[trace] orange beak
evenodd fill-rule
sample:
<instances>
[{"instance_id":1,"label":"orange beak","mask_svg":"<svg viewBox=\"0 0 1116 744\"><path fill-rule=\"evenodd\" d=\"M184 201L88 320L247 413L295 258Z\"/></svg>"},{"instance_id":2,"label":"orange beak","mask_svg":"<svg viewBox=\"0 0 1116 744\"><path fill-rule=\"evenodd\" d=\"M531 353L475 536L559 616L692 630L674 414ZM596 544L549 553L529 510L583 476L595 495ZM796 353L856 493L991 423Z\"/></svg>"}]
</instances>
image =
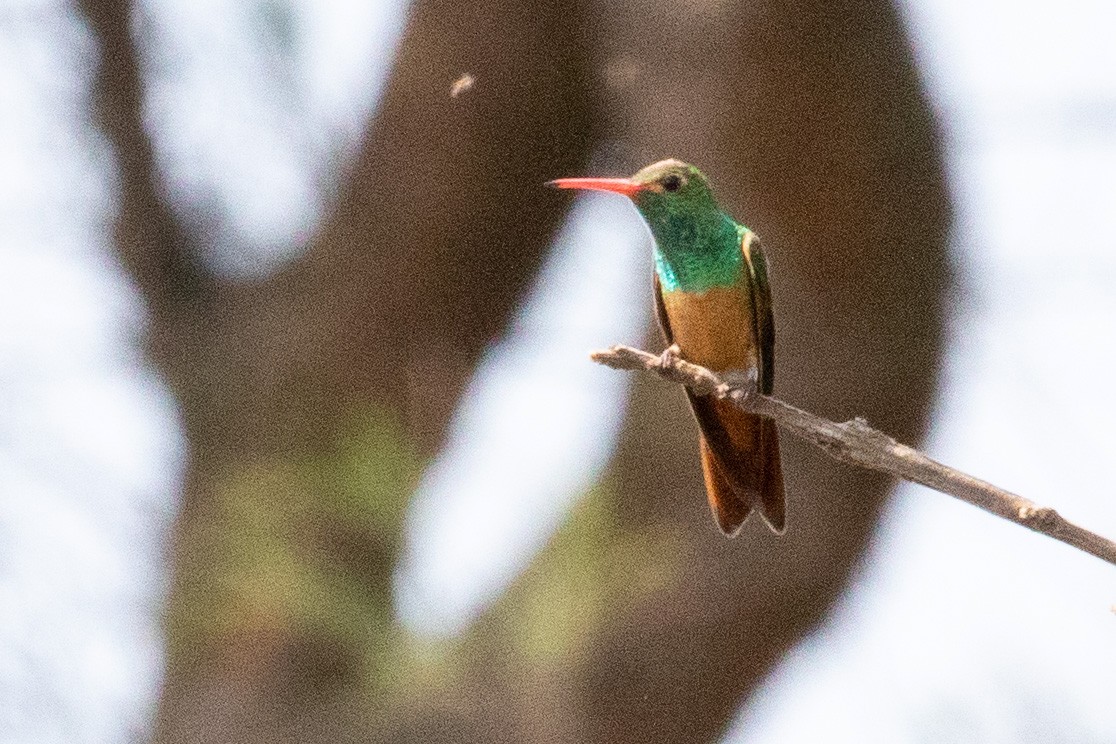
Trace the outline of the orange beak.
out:
<instances>
[{"instance_id":1,"label":"orange beak","mask_svg":"<svg viewBox=\"0 0 1116 744\"><path fill-rule=\"evenodd\" d=\"M545 185L557 188L605 191L620 194L632 198L645 187L627 178L563 178L550 181Z\"/></svg>"}]
</instances>

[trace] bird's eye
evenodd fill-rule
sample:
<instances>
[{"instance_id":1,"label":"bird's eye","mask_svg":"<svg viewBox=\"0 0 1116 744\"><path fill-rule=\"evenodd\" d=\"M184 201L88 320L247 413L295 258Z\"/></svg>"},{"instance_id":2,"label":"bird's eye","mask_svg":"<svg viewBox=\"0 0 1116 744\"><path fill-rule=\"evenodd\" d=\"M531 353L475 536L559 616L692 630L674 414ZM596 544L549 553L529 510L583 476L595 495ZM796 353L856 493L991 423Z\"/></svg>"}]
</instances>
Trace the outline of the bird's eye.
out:
<instances>
[{"instance_id":1,"label":"bird's eye","mask_svg":"<svg viewBox=\"0 0 1116 744\"><path fill-rule=\"evenodd\" d=\"M683 186L683 180L681 176L674 174L672 174L665 177L662 181L662 186L665 191L670 192L676 192Z\"/></svg>"}]
</instances>

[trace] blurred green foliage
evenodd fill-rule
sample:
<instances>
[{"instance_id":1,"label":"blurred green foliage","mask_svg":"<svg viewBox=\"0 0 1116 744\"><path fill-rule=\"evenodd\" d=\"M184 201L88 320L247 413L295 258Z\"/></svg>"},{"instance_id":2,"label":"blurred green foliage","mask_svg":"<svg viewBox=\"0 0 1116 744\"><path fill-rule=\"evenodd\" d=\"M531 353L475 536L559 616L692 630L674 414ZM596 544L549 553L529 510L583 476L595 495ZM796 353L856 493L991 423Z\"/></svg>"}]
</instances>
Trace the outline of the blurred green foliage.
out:
<instances>
[{"instance_id":1,"label":"blurred green foliage","mask_svg":"<svg viewBox=\"0 0 1116 744\"><path fill-rule=\"evenodd\" d=\"M183 586L177 601L183 611L170 613L179 623L170 629L171 655L269 629L277 636L307 636L353 655L377 685L383 685L392 623L389 581L407 501L421 471L422 461L400 427L387 412L372 410L353 416L328 452L311 455L271 458L249 462L218 481L212 503L198 507L208 511L207 518L191 520L198 528L185 534L177 552L189 560L206 564L184 574L200 579Z\"/></svg>"}]
</instances>

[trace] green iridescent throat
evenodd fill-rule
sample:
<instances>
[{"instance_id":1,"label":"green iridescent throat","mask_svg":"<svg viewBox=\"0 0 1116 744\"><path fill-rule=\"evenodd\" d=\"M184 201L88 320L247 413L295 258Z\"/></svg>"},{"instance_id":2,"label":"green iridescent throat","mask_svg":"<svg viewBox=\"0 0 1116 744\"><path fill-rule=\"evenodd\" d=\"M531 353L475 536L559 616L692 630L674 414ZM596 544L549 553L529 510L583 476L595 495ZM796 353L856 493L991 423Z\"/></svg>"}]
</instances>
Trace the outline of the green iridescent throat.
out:
<instances>
[{"instance_id":1,"label":"green iridescent throat","mask_svg":"<svg viewBox=\"0 0 1116 744\"><path fill-rule=\"evenodd\" d=\"M715 287L734 286L742 275L743 258L740 247L743 228L718 209L690 211L647 209L642 203L637 202L652 231L656 244L654 253L655 267L664 291L703 292Z\"/></svg>"}]
</instances>

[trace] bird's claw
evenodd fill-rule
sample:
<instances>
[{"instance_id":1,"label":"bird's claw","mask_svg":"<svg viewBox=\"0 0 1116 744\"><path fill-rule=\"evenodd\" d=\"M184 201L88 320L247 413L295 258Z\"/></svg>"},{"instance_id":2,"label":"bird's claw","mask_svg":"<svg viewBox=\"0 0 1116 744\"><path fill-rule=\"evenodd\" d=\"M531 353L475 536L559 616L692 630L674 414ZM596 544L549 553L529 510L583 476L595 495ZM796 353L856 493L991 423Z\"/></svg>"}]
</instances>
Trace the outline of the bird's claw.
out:
<instances>
[{"instance_id":1,"label":"bird's claw","mask_svg":"<svg viewBox=\"0 0 1116 744\"><path fill-rule=\"evenodd\" d=\"M674 343L664 349L660 356L659 363L660 367L664 369L671 369L675 367L677 363L681 358L681 350L678 344Z\"/></svg>"},{"instance_id":2,"label":"bird's claw","mask_svg":"<svg viewBox=\"0 0 1116 744\"><path fill-rule=\"evenodd\" d=\"M726 372L721 375L722 380L733 389L734 393L743 398L749 398L758 393L758 368L752 367L746 370L731 370Z\"/></svg>"}]
</instances>

